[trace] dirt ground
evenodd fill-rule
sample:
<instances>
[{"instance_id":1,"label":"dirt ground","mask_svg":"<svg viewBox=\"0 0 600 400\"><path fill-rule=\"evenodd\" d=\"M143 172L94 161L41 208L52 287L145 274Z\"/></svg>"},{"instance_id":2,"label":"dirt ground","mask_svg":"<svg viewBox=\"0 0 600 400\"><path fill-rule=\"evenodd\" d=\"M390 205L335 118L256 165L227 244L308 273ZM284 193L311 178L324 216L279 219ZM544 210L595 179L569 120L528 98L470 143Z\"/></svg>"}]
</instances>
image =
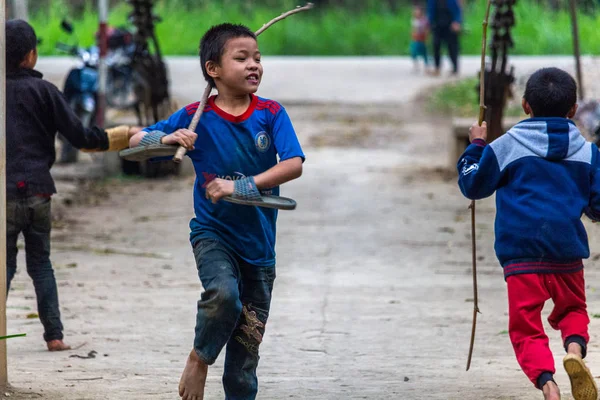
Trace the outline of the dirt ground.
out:
<instances>
[{"instance_id":1,"label":"dirt ground","mask_svg":"<svg viewBox=\"0 0 600 400\"><path fill-rule=\"evenodd\" d=\"M541 394L531 386L516 363L507 334L507 305L502 272L493 253L494 199L477 202L480 309L473 362L470 372L465 372L473 306L472 298L468 201L461 196L450 168L451 141L449 121L432 117L417 106L346 106L286 104L307 155L303 177L284 186L281 194L298 200L298 210L280 213L278 228L278 263L272 308L259 364L259 399L294 399L540 399ZM45 351L41 325L35 315L35 295L20 252L18 273L8 299L8 333L28 333L25 338L9 339L9 380L13 387L4 396L13 399L177 399L177 382L192 344L196 302L201 291L188 238L188 223L193 214L191 193L193 177L157 180L113 178L82 187L80 199L71 206L56 205L62 213L53 232L52 258L58 283L66 340L79 349L58 354ZM600 251L600 228L587 223L593 255L586 264L590 316L600 317L599 265ZM222 357L209 372L206 400L222 399ZM569 400L568 379L561 366L560 336L547 325L557 365L557 381ZM589 364L593 372L600 375L599 320L592 317Z\"/></svg>"}]
</instances>

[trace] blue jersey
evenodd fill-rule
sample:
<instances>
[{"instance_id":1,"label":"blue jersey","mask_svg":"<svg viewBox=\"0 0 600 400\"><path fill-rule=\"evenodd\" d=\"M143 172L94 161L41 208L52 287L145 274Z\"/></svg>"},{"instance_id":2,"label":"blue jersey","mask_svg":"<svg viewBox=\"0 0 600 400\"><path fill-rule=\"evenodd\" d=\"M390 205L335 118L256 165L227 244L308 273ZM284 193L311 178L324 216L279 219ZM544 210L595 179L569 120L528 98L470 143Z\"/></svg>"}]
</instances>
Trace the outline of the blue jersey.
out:
<instances>
[{"instance_id":1,"label":"blue jersey","mask_svg":"<svg viewBox=\"0 0 600 400\"><path fill-rule=\"evenodd\" d=\"M205 198L205 189L209 182L216 178L235 180L248 176L254 176L276 166L278 156L281 161L300 156L304 161L304 155L288 115L283 107L277 102L251 95L251 104L244 114L237 116L231 115L220 109L214 102L215 96L209 97L199 123L195 131L198 135L194 150L187 153L193 163L196 174L194 189L194 202L195 216L190 223L190 239L192 243L203 238L216 238L220 240L246 262L259 266L271 266L275 264L275 243L277 210L250 206L238 205L222 201L215 204ZM198 101L178 111L165 120L143 130L146 131L158 130L169 134L179 129L188 127L199 105ZM260 192L279 195L279 187L274 187Z\"/></svg>"}]
</instances>

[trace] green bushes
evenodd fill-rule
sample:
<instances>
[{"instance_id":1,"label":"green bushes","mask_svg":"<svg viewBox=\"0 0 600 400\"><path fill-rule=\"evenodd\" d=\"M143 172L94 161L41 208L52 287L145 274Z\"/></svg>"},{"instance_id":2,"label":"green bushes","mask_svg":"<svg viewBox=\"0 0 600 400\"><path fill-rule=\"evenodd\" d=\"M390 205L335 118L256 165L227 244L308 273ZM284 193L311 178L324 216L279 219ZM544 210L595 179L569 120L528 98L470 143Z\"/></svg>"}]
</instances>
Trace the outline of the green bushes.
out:
<instances>
[{"instance_id":1,"label":"green bushes","mask_svg":"<svg viewBox=\"0 0 600 400\"><path fill-rule=\"evenodd\" d=\"M369 1L360 9L336 7L316 7L310 11L293 16L269 29L260 39L261 51L268 55L407 55L410 38L410 8L405 6L394 11L385 2ZM224 21L242 23L255 30L280 13L305 2L297 0L280 0L277 7L266 7L262 1L225 1L226 7L221 2L207 1L197 1L198 6L191 6L190 0L158 0L155 10L164 19L157 27L160 44L165 54L176 55L196 55L200 37L210 26ZM539 54L572 54L571 26L568 13L563 10L555 12L533 0L519 0L515 9L517 25L513 31L515 47L510 54L534 55ZM75 40L60 31L59 27L61 18L75 15L62 0L53 0L48 8L33 14L31 21L43 42L39 49L42 55L57 54L54 48L57 41ZM481 22L484 12L484 1L477 1L467 5L464 11L464 30L461 40L462 54L478 54L481 46ZM581 49L583 54L600 54L600 15L579 13L579 21ZM97 17L94 9L89 7L74 20L75 31L82 45L91 45L97 26ZM110 25L125 25L130 8L123 1L111 8Z\"/></svg>"}]
</instances>

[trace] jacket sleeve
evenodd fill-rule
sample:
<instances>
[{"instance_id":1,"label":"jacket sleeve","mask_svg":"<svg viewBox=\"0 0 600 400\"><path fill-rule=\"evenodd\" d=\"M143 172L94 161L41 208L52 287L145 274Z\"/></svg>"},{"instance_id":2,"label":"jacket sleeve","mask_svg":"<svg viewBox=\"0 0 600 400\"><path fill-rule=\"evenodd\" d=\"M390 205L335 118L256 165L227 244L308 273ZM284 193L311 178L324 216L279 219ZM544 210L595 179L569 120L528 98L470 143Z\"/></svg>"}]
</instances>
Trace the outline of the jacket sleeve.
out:
<instances>
[{"instance_id":1,"label":"jacket sleeve","mask_svg":"<svg viewBox=\"0 0 600 400\"><path fill-rule=\"evenodd\" d=\"M435 0L427 0L427 16L430 26L434 26L435 12L436 11L435 4Z\"/></svg>"},{"instance_id":2,"label":"jacket sleeve","mask_svg":"<svg viewBox=\"0 0 600 400\"><path fill-rule=\"evenodd\" d=\"M448 0L448 7L452 15L452 18L453 22L458 22L456 23L462 24L462 12L461 7L459 3L459 0Z\"/></svg>"},{"instance_id":3,"label":"jacket sleeve","mask_svg":"<svg viewBox=\"0 0 600 400\"><path fill-rule=\"evenodd\" d=\"M591 177L590 200L588 205L589 206L585 208L584 212L591 220L596 221L600 221L600 164L599 162L600 158L600 154L598 148L595 144L592 144L592 154Z\"/></svg>"},{"instance_id":4,"label":"jacket sleeve","mask_svg":"<svg viewBox=\"0 0 600 400\"><path fill-rule=\"evenodd\" d=\"M62 93L53 84L47 84L49 99L48 103L51 115L57 130L75 147L79 149L85 149L106 150L109 146L109 141L105 131L97 127L85 128L78 117L71 108Z\"/></svg>"},{"instance_id":5,"label":"jacket sleeve","mask_svg":"<svg viewBox=\"0 0 600 400\"><path fill-rule=\"evenodd\" d=\"M459 176L458 181L459 188L465 197L474 200L480 199L491 196L498 187L502 176L497 159L492 148L480 139L476 139L467 148L459 160L457 166Z\"/></svg>"}]
</instances>

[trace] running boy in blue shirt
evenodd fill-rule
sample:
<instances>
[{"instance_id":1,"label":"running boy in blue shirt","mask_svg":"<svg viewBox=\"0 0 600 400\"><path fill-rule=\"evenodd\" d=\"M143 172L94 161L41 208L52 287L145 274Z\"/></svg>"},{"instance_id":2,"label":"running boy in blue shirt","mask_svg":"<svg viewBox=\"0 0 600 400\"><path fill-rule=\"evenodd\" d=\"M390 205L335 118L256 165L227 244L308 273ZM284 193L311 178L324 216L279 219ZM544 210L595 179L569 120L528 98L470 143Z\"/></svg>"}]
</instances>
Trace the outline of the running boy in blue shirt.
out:
<instances>
[{"instance_id":1,"label":"running boy in blue shirt","mask_svg":"<svg viewBox=\"0 0 600 400\"><path fill-rule=\"evenodd\" d=\"M471 143L458 161L459 183L462 194L471 199L482 199L496 192L495 251L504 271L508 294L509 318L509 334L519 365L534 385L542 391L546 400L560 400L560 391L553 378L555 372L554 359L541 319L541 313L546 300L553 299L554 307L548 318L550 326L560 331L566 353L563 364L571 382L571 390L575 400L597 400L597 388L593 377L584 362L589 338L585 285L582 260L590 256L586 231L581 219L583 212L594 220L600 220L600 163L598 146L586 141L571 119L577 110L576 82L568 73L556 68L544 68L534 73L528 80L522 102L524 112L532 117L517 124L505 134L490 144L486 143L486 126L472 125L469 136Z\"/></svg>"},{"instance_id":2,"label":"running boy in blue shirt","mask_svg":"<svg viewBox=\"0 0 600 400\"><path fill-rule=\"evenodd\" d=\"M286 110L277 102L255 96L264 72L255 34L243 25L221 24L208 30L200 41L201 68L205 78L218 91L218 95L210 97L195 132L187 130L199 103L190 104L167 119L145 129L130 139L130 147L149 144L179 144L186 147L195 169L194 202L195 216L190 223L190 238L204 292L198 302L194 345L180 380L179 393L184 400L203 400L208 366L214 363L221 350L226 347L223 383L227 399L246 400L255 399L258 388L256 373L259 346L262 341L268 316L275 273L275 235L277 210L238 205L218 200L226 196L253 197L261 193L279 194L279 185L301 176L304 155Z\"/></svg>"}]
</instances>

